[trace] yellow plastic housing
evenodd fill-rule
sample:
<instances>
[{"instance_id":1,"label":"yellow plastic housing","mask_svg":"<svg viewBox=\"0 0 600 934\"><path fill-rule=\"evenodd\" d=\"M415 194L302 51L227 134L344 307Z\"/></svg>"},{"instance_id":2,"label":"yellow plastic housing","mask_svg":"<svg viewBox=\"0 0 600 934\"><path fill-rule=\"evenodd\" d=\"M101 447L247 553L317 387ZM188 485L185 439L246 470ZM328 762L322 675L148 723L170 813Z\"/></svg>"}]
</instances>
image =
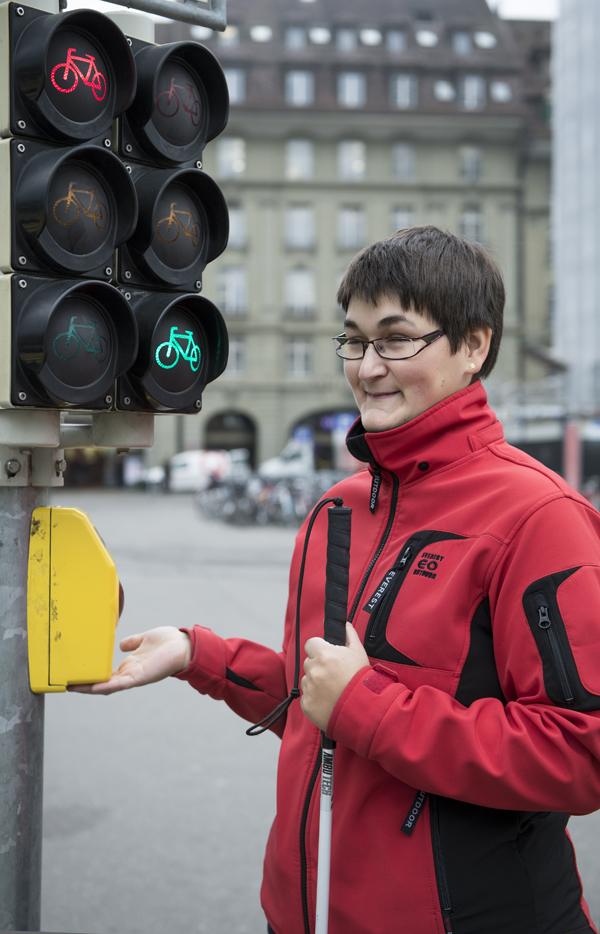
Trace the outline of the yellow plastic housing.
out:
<instances>
[{"instance_id":1,"label":"yellow plastic housing","mask_svg":"<svg viewBox=\"0 0 600 934\"><path fill-rule=\"evenodd\" d=\"M119 582L114 562L87 515L79 509L62 507L41 507L33 510L30 534L27 607L30 682L33 693L63 692L69 684L107 681L111 674L116 624L119 618Z\"/></svg>"}]
</instances>

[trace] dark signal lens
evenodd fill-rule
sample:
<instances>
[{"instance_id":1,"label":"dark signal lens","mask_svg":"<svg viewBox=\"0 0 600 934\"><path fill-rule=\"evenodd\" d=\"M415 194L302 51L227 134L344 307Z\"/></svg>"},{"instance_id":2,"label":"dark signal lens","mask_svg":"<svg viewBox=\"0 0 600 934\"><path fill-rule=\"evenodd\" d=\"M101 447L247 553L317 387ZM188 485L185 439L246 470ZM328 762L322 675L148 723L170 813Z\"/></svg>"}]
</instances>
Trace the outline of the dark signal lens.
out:
<instances>
[{"instance_id":1,"label":"dark signal lens","mask_svg":"<svg viewBox=\"0 0 600 934\"><path fill-rule=\"evenodd\" d=\"M162 138L172 145L185 146L193 142L197 137L203 117L202 93L197 81L189 70L177 62L167 59L160 70L157 82L155 104L152 116L152 123Z\"/></svg>"},{"instance_id":2,"label":"dark signal lens","mask_svg":"<svg viewBox=\"0 0 600 934\"><path fill-rule=\"evenodd\" d=\"M97 176L81 165L67 162L60 166L53 176L49 191L47 226L49 233L58 245L72 254L83 255L91 253L100 248L111 231L109 207L110 200L106 191Z\"/></svg>"},{"instance_id":3,"label":"dark signal lens","mask_svg":"<svg viewBox=\"0 0 600 934\"><path fill-rule=\"evenodd\" d=\"M163 390L172 393L183 393L197 382L202 366L203 353L201 332L191 317L176 308L174 308L162 317L154 332L152 344L152 359L150 375Z\"/></svg>"},{"instance_id":4,"label":"dark signal lens","mask_svg":"<svg viewBox=\"0 0 600 934\"><path fill-rule=\"evenodd\" d=\"M59 30L52 37L48 50L46 91L51 102L62 115L72 121L86 123L99 117L105 109L109 99L109 90L107 85L109 73L105 60L97 47L84 35L73 30Z\"/></svg>"},{"instance_id":5,"label":"dark signal lens","mask_svg":"<svg viewBox=\"0 0 600 934\"><path fill-rule=\"evenodd\" d=\"M158 259L171 269L183 269L189 267L199 259L204 238L203 214L196 199L186 190L176 185L167 185L157 202L156 217L152 247Z\"/></svg>"},{"instance_id":6,"label":"dark signal lens","mask_svg":"<svg viewBox=\"0 0 600 934\"><path fill-rule=\"evenodd\" d=\"M112 335L109 323L97 305L81 297L66 298L57 306L49 323L46 336L46 358L48 370L62 383L73 388L83 388L97 382L111 365Z\"/></svg>"}]
</instances>

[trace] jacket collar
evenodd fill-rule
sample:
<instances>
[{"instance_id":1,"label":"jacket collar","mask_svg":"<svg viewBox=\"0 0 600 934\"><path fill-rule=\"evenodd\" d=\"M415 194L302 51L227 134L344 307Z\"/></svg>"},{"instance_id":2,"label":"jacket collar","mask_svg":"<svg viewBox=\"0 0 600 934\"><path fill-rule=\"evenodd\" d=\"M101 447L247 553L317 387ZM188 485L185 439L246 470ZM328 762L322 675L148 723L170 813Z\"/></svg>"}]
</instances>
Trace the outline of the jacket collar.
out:
<instances>
[{"instance_id":1,"label":"jacket collar","mask_svg":"<svg viewBox=\"0 0 600 934\"><path fill-rule=\"evenodd\" d=\"M487 396L480 380L472 384L445 399L430 409L403 425L388 431L378 432L365 432L360 419L350 429L346 441L350 453L359 460L385 468L396 474L402 483L407 483L433 471L449 465L492 442L503 440L502 427L487 403Z\"/></svg>"}]
</instances>

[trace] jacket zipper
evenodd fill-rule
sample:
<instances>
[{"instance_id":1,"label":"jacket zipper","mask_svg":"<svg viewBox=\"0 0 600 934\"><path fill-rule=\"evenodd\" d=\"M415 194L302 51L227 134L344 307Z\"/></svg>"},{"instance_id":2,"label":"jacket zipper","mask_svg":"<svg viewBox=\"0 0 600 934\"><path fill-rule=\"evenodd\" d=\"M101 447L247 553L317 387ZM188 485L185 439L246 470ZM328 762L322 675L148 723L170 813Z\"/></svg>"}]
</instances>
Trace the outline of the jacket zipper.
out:
<instances>
[{"instance_id":1,"label":"jacket zipper","mask_svg":"<svg viewBox=\"0 0 600 934\"><path fill-rule=\"evenodd\" d=\"M410 568L411 559L413 558L418 541L415 538L408 543L401 556L399 561L390 569L397 573L395 578L381 599L374 611L369 628L370 630L367 639L368 643L374 643L379 627L380 623L384 618L384 609L387 604L394 602Z\"/></svg>"},{"instance_id":2,"label":"jacket zipper","mask_svg":"<svg viewBox=\"0 0 600 934\"><path fill-rule=\"evenodd\" d=\"M377 549L366 571L348 617L348 621L352 622L357 610L365 588L371 573L385 546L390 534L393 524L398 499L399 485L399 480L397 476L392 473L393 488L392 491L392 499L387 524Z\"/></svg>"},{"instance_id":3,"label":"jacket zipper","mask_svg":"<svg viewBox=\"0 0 600 934\"><path fill-rule=\"evenodd\" d=\"M317 757L306 794L301 821L300 834L301 884L301 891L304 927L305 934L310 934L310 929L307 886L308 863L306 849L306 832L310 803L321 765L320 757L317 753ZM397 505L399 486L399 478L392 473L393 486L389 517L384 532L374 556L367 569L347 620L352 622L372 570L378 559L386 543L391 531Z\"/></svg>"},{"instance_id":4,"label":"jacket zipper","mask_svg":"<svg viewBox=\"0 0 600 934\"><path fill-rule=\"evenodd\" d=\"M549 613L549 609L542 594L536 594L535 596L538 612L538 624L541 629L545 631L551 650L555 668L557 673L565 702L569 704L573 703L574 699L574 693L556 630L553 625Z\"/></svg>"},{"instance_id":5,"label":"jacket zipper","mask_svg":"<svg viewBox=\"0 0 600 934\"><path fill-rule=\"evenodd\" d=\"M450 916L452 909L452 905L442 844L439 822L439 813L437 797L430 795L430 815L433 855L436 872L438 891L444 926L445 934L452 934L452 926Z\"/></svg>"}]
</instances>

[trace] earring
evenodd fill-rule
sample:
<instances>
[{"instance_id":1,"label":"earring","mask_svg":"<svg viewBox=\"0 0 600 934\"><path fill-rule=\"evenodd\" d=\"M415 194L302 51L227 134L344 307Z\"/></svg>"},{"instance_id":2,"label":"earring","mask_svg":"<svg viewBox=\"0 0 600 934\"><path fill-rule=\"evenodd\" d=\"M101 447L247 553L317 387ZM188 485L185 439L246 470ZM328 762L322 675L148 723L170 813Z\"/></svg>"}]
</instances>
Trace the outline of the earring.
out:
<instances>
[{"instance_id":1,"label":"earring","mask_svg":"<svg viewBox=\"0 0 600 934\"><path fill-rule=\"evenodd\" d=\"M475 369L476 367L476 365L472 363L470 363L469 366L470 369Z\"/></svg>"}]
</instances>

